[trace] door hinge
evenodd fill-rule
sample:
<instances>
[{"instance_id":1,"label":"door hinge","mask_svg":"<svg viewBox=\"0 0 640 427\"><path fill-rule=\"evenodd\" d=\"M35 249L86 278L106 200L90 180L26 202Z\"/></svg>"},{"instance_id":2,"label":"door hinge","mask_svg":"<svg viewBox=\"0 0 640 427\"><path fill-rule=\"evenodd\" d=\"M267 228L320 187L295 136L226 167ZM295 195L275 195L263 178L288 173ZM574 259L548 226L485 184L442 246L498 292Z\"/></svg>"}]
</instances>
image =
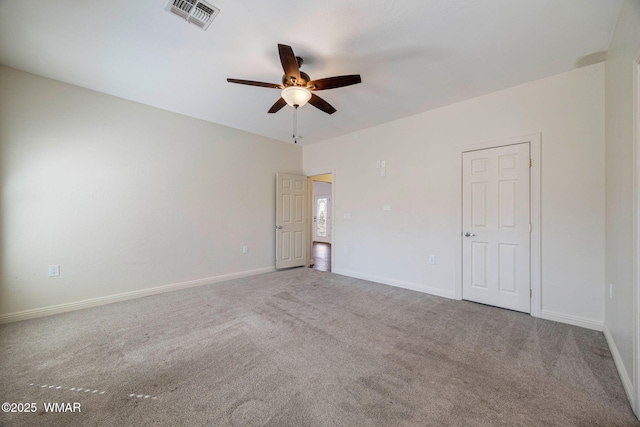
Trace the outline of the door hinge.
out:
<instances>
[{"instance_id":1,"label":"door hinge","mask_svg":"<svg viewBox=\"0 0 640 427\"><path fill-rule=\"evenodd\" d=\"M529 233L533 232L532 231L532 225L530 222L528 226Z\"/></svg>"},{"instance_id":2,"label":"door hinge","mask_svg":"<svg viewBox=\"0 0 640 427\"><path fill-rule=\"evenodd\" d=\"M529 159L529 166L531 169L532 165L532 159Z\"/></svg>"},{"instance_id":3,"label":"door hinge","mask_svg":"<svg viewBox=\"0 0 640 427\"><path fill-rule=\"evenodd\" d=\"M532 298L532 289L530 289L530 298Z\"/></svg>"}]
</instances>

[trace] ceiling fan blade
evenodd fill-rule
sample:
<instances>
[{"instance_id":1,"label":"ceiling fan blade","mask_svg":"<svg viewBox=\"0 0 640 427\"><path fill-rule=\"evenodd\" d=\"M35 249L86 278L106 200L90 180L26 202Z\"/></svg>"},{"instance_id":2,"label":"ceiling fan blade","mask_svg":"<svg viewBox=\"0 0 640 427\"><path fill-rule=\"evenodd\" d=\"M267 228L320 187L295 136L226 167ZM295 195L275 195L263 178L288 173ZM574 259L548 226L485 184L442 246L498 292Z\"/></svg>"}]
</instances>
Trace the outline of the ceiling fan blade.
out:
<instances>
[{"instance_id":1,"label":"ceiling fan blade","mask_svg":"<svg viewBox=\"0 0 640 427\"><path fill-rule=\"evenodd\" d=\"M323 99L312 93L310 98L308 102L312 105L319 109L328 114L332 114L336 112L337 110L327 102Z\"/></svg>"},{"instance_id":2,"label":"ceiling fan blade","mask_svg":"<svg viewBox=\"0 0 640 427\"><path fill-rule=\"evenodd\" d=\"M292 77L296 79L296 81L300 80L300 73L298 63L294 53L291 47L287 45L279 44L278 45L279 54L284 73L288 80Z\"/></svg>"},{"instance_id":3,"label":"ceiling fan blade","mask_svg":"<svg viewBox=\"0 0 640 427\"><path fill-rule=\"evenodd\" d=\"M275 102L268 112L269 113L275 113L279 111L281 109L287 104L285 100L281 97L278 101Z\"/></svg>"},{"instance_id":4,"label":"ceiling fan blade","mask_svg":"<svg viewBox=\"0 0 640 427\"><path fill-rule=\"evenodd\" d=\"M361 76L357 74L355 75L349 75L339 76L321 79L312 81L307 84L307 88L311 90L323 90L330 89L352 85L356 84L361 83Z\"/></svg>"},{"instance_id":5,"label":"ceiling fan blade","mask_svg":"<svg viewBox=\"0 0 640 427\"><path fill-rule=\"evenodd\" d=\"M248 80L244 80L238 79L227 78L227 81L231 83L243 84L246 85L263 87L272 88L283 89L283 86L279 84L268 83Z\"/></svg>"}]
</instances>

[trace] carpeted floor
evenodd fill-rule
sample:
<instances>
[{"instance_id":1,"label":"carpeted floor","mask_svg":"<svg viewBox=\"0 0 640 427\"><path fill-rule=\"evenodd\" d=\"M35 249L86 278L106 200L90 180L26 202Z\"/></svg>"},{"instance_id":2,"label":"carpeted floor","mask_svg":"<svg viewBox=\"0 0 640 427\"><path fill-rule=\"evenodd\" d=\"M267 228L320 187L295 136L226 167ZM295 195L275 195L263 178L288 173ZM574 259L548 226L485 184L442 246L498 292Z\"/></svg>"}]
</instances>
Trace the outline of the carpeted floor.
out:
<instances>
[{"instance_id":1,"label":"carpeted floor","mask_svg":"<svg viewBox=\"0 0 640 427\"><path fill-rule=\"evenodd\" d=\"M0 424L4 426L148 426L512 426L640 426L631 411L602 333L534 318L527 315L467 302L454 301L332 274L301 268L189 289L0 327L0 401L37 404L36 413L0 413ZM46 412L44 403L62 403L80 403L80 412Z\"/></svg>"}]
</instances>

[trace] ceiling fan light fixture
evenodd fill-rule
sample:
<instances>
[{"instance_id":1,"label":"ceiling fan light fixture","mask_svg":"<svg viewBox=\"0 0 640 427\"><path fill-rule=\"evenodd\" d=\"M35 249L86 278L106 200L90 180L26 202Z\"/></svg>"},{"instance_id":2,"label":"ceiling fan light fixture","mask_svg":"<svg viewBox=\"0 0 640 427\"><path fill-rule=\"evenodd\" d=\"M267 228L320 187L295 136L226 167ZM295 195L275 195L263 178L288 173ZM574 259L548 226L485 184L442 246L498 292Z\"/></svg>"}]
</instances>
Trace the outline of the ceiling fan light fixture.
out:
<instances>
[{"instance_id":1,"label":"ceiling fan light fixture","mask_svg":"<svg viewBox=\"0 0 640 427\"><path fill-rule=\"evenodd\" d=\"M304 106L311 98L311 92L307 89L303 87L294 86L290 86L283 89L281 95L284 100L291 106L295 108Z\"/></svg>"}]
</instances>

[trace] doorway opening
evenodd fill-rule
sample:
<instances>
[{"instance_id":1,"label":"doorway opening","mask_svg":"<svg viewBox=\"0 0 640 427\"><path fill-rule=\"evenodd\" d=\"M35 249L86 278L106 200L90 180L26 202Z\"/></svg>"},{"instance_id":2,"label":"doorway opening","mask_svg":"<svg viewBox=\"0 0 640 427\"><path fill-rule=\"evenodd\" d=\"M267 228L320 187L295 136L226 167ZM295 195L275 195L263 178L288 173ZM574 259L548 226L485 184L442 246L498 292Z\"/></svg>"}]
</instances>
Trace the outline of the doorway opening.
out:
<instances>
[{"instance_id":1,"label":"doorway opening","mask_svg":"<svg viewBox=\"0 0 640 427\"><path fill-rule=\"evenodd\" d=\"M309 208L310 218L310 242L309 255L310 263L309 267L321 271L331 272L331 255L333 228L332 219L333 173L326 173L328 174L317 175L309 177L310 209Z\"/></svg>"}]
</instances>

